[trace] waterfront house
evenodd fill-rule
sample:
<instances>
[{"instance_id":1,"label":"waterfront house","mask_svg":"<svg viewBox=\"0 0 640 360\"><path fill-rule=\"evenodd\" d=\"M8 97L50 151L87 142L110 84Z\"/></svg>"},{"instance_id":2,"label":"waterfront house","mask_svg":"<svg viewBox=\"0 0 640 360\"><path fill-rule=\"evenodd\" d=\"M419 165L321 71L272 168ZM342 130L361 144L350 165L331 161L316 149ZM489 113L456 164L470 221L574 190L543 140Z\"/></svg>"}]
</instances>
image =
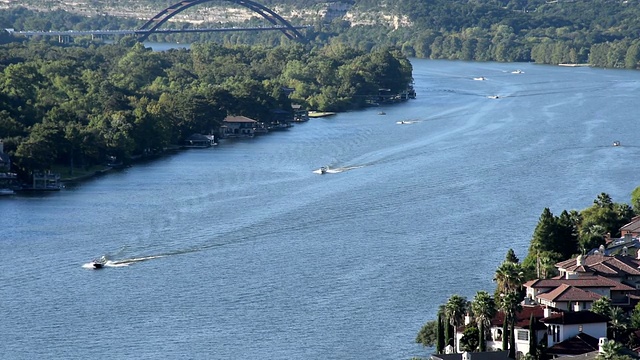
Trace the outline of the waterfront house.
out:
<instances>
[{"instance_id":1,"label":"waterfront house","mask_svg":"<svg viewBox=\"0 0 640 360\"><path fill-rule=\"evenodd\" d=\"M228 116L223 120L223 124L220 129L221 137L226 138L253 138L255 134L254 128L256 127L257 121L244 116Z\"/></svg>"},{"instance_id":2,"label":"waterfront house","mask_svg":"<svg viewBox=\"0 0 640 360\"><path fill-rule=\"evenodd\" d=\"M576 258L567 260L560 262L555 265L559 272L560 276L569 278L573 277L590 276L599 275L628 285L640 290L640 260L629 256L619 255L613 255L609 256L598 253L591 255L580 255Z\"/></svg>"},{"instance_id":3,"label":"waterfront house","mask_svg":"<svg viewBox=\"0 0 640 360\"><path fill-rule=\"evenodd\" d=\"M545 307L538 305L523 305L521 310L516 313L515 328L515 335L516 355L521 356L529 353L529 341L530 333L529 329L531 316L533 315L534 321L534 330L536 333L536 337L539 341L542 340L547 332L547 328L540 320L545 317ZM492 352L502 350L503 332L503 326L505 319L505 312L499 311L491 321L491 324L486 337L486 342L487 350ZM465 325L456 330L456 348L459 349L464 330L467 325L471 323L471 319L467 316L465 319Z\"/></svg>"},{"instance_id":4,"label":"waterfront house","mask_svg":"<svg viewBox=\"0 0 640 360\"><path fill-rule=\"evenodd\" d=\"M554 356L574 354L575 355L597 350L598 339L606 338L607 334L607 324L610 318L588 311L549 313L546 317L540 320L547 326L547 353Z\"/></svg>"},{"instance_id":5,"label":"waterfront house","mask_svg":"<svg viewBox=\"0 0 640 360\"><path fill-rule=\"evenodd\" d=\"M550 279L536 279L528 281L524 285L528 301L535 301L536 303L570 311L578 311L591 309L592 302L604 296L609 298L615 306L631 306L630 296L636 293L636 289L630 286L606 277L595 275L587 275L579 277L574 275L565 274L565 278L560 276Z\"/></svg>"}]
</instances>

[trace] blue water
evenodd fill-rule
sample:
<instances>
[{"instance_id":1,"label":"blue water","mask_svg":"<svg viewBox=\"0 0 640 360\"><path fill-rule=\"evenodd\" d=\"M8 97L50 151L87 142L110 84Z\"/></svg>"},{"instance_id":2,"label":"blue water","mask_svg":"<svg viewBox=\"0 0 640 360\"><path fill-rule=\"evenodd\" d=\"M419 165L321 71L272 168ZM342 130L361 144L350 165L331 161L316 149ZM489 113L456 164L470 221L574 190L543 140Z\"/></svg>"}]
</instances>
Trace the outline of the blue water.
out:
<instances>
[{"instance_id":1,"label":"blue water","mask_svg":"<svg viewBox=\"0 0 640 360\"><path fill-rule=\"evenodd\" d=\"M640 146L636 119L640 72L516 64L412 60L418 98L407 103L310 120L287 131L241 141L224 141L216 148L186 151L103 176L52 194L0 199L0 359L82 359L95 356L118 359L408 359L414 356L427 357L431 351L413 342L422 324L434 318L437 307L455 293L472 298L477 290L493 291L492 275L510 247L523 259L538 218L546 206L558 215L563 210L589 207L600 192L609 193L616 202L629 202L631 191L640 184L636 172ZM98 272L84 267L94 256L108 255L112 265ZM336 172L320 176L313 171L326 165ZM525 74L510 73L519 67ZM487 81L471 80L482 75Z\"/></svg>"}]
</instances>

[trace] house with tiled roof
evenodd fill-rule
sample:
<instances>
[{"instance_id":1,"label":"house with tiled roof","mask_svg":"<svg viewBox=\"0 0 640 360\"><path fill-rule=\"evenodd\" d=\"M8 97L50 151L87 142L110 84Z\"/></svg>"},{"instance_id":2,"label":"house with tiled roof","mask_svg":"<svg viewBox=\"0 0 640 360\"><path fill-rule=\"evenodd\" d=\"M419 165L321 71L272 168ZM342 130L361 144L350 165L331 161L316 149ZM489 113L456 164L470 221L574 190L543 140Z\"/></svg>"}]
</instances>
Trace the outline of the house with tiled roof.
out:
<instances>
[{"instance_id":1,"label":"house with tiled roof","mask_svg":"<svg viewBox=\"0 0 640 360\"><path fill-rule=\"evenodd\" d=\"M603 297L596 293L590 291L586 291L576 287L567 284L563 284L546 293L538 294L535 299L539 304L569 311L578 311L590 309L593 302Z\"/></svg>"},{"instance_id":2,"label":"house with tiled roof","mask_svg":"<svg viewBox=\"0 0 640 360\"><path fill-rule=\"evenodd\" d=\"M630 286L606 277L595 275L588 275L577 277L573 275L569 278L559 276L551 279L536 279L528 281L524 284L527 298L533 300L541 304L572 311L577 311L590 309L592 301L603 296L609 298L616 306L631 305L629 296L636 293L636 289ZM595 296L584 294L578 290L597 295Z\"/></svg>"},{"instance_id":3,"label":"house with tiled roof","mask_svg":"<svg viewBox=\"0 0 640 360\"><path fill-rule=\"evenodd\" d=\"M555 265L558 270L561 277L570 278L598 275L626 284L640 290L640 260L634 257L619 255L612 255L594 254L592 255L580 255L574 259L570 259L560 262Z\"/></svg>"},{"instance_id":4,"label":"house with tiled roof","mask_svg":"<svg viewBox=\"0 0 640 360\"><path fill-rule=\"evenodd\" d=\"M609 319L608 317L594 313L590 311L580 311L578 312L567 312L551 313L540 321L547 326L547 349L550 350L556 345L580 335L582 340L606 338L607 334L607 326ZM590 336L590 339L582 335L583 334ZM564 345L557 345L560 347L565 346L566 342ZM559 351L558 347L555 351ZM593 352L593 349L588 350Z\"/></svg>"},{"instance_id":5,"label":"house with tiled roof","mask_svg":"<svg viewBox=\"0 0 640 360\"><path fill-rule=\"evenodd\" d=\"M220 134L222 138L253 138L255 134L255 129L259 122L244 116L228 116L223 120L223 124L220 128Z\"/></svg>"}]
</instances>

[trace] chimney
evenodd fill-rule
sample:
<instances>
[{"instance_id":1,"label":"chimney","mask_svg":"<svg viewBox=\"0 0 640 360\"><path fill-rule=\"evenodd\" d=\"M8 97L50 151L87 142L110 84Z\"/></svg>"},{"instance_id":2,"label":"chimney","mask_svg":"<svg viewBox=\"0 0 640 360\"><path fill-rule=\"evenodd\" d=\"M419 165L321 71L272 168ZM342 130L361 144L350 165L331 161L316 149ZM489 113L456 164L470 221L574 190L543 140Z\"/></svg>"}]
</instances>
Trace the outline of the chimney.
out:
<instances>
[{"instance_id":1,"label":"chimney","mask_svg":"<svg viewBox=\"0 0 640 360\"><path fill-rule=\"evenodd\" d=\"M599 352L600 354L604 352L603 346L608 342L607 338L605 337L600 337L598 340Z\"/></svg>"},{"instance_id":2,"label":"chimney","mask_svg":"<svg viewBox=\"0 0 640 360\"><path fill-rule=\"evenodd\" d=\"M583 257L582 255L578 255L577 259L576 260L576 264L577 266L581 266L582 265Z\"/></svg>"},{"instance_id":3,"label":"chimney","mask_svg":"<svg viewBox=\"0 0 640 360\"><path fill-rule=\"evenodd\" d=\"M547 317L551 316L551 310L550 308L546 306L544 309L543 314L543 315L546 319Z\"/></svg>"}]
</instances>

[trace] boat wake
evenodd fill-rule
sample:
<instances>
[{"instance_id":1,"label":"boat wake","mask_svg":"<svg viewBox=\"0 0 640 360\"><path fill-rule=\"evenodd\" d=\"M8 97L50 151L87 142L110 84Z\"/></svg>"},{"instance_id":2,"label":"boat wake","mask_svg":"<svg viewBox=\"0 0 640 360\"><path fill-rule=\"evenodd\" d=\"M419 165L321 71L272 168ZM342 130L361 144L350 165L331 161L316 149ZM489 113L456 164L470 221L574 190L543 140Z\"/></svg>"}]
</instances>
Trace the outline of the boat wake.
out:
<instances>
[{"instance_id":1,"label":"boat wake","mask_svg":"<svg viewBox=\"0 0 640 360\"><path fill-rule=\"evenodd\" d=\"M349 166L332 168L328 167L323 167L319 169L313 170L313 173L318 174L335 174L344 172L364 167L366 165L360 165L358 166Z\"/></svg>"},{"instance_id":2,"label":"boat wake","mask_svg":"<svg viewBox=\"0 0 640 360\"><path fill-rule=\"evenodd\" d=\"M111 260L104 256L101 257L99 262L102 264L102 267L113 267L113 268L130 266L132 264L145 261L161 258L165 257L167 255L150 255L152 256L147 256L116 260ZM96 269L94 261L86 263L81 266L87 269Z\"/></svg>"}]
</instances>

